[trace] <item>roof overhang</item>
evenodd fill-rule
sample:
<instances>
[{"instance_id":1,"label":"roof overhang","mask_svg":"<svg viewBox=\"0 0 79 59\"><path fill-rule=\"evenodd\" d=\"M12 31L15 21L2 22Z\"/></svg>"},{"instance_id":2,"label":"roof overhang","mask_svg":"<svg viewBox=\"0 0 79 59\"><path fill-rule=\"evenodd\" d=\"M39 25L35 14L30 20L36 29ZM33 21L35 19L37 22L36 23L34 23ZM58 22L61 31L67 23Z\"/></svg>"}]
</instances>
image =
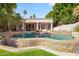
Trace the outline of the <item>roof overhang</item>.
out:
<instances>
[{"instance_id":1,"label":"roof overhang","mask_svg":"<svg viewBox=\"0 0 79 59\"><path fill-rule=\"evenodd\" d=\"M40 20L36 19L28 19L24 21L26 22L24 23L53 23L53 20L51 19L40 19L42 20L38 19Z\"/></svg>"}]
</instances>

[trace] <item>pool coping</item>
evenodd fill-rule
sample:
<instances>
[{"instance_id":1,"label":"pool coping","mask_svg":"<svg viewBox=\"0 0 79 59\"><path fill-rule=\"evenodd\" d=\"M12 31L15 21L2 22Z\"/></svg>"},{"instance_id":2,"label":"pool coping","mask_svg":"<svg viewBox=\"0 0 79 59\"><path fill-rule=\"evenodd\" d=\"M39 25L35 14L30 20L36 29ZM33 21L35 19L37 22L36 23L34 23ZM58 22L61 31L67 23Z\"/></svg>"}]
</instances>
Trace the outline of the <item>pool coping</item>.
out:
<instances>
[{"instance_id":1,"label":"pool coping","mask_svg":"<svg viewBox=\"0 0 79 59\"><path fill-rule=\"evenodd\" d=\"M71 40L74 41L75 39L71 39L71 40L56 40L56 39L50 39L50 38L13 38L13 39L16 39L16 42L17 40L21 40L22 39L22 40L48 40L48 41L55 41L55 42L71 42ZM12 38L11 38L12 39Z\"/></svg>"}]
</instances>

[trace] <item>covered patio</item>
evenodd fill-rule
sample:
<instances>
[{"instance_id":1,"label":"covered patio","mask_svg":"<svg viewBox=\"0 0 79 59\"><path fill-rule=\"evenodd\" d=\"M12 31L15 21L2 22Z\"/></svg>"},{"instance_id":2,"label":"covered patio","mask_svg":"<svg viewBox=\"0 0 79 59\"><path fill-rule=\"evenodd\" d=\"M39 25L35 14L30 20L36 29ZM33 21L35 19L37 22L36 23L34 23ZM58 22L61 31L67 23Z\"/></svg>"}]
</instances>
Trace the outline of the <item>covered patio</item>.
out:
<instances>
[{"instance_id":1,"label":"covered patio","mask_svg":"<svg viewBox=\"0 0 79 59\"><path fill-rule=\"evenodd\" d=\"M28 31L32 31L36 30L40 31L45 30L51 30L52 32L53 26L53 20L49 19L29 19L25 20L25 25L22 27L25 27L25 30Z\"/></svg>"}]
</instances>

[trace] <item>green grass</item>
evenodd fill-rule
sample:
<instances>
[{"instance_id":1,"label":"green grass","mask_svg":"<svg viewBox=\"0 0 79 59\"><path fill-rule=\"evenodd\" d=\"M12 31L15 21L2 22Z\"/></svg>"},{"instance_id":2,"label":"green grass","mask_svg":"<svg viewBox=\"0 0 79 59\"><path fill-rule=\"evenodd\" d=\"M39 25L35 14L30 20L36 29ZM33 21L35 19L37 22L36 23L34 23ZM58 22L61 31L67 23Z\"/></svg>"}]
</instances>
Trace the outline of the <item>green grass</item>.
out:
<instances>
[{"instance_id":1,"label":"green grass","mask_svg":"<svg viewBox=\"0 0 79 59\"><path fill-rule=\"evenodd\" d=\"M27 51L14 52L11 52L0 49L0 56L56 56L56 54L50 53L46 51L39 49Z\"/></svg>"}]
</instances>

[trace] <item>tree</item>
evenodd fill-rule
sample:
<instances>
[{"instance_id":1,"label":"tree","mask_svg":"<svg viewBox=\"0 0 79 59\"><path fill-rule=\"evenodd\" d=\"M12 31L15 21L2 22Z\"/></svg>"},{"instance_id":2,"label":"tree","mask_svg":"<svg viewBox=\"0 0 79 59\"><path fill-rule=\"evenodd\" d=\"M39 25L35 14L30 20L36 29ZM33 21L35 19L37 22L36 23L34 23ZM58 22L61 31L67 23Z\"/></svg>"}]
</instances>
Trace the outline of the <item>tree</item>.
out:
<instances>
[{"instance_id":1,"label":"tree","mask_svg":"<svg viewBox=\"0 0 79 59\"><path fill-rule=\"evenodd\" d=\"M19 13L17 13L13 16L14 18L14 19L12 23L11 22L12 26L11 25L12 29L17 31L21 29L20 25L21 27L21 19L22 19Z\"/></svg>"},{"instance_id":2,"label":"tree","mask_svg":"<svg viewBox=\"0 0 79 59\"><path fill-rule=\"evenodd\" d=\"M50 11L46 16L46 18L53 18L53 11Z\"/></svg>"},{"instance_id":3,"label":"tree","mask_svg":"<svg viewBox=\"0 0 79 59\"><path fill-rule=\"evenodd\" d=\"M30 19L32 19L32 16L30 16Z\"/></svg>"},{"instance_id":4,"label":"tree","mask_svg":"<svg viewBox=\"0 0 79 59\"><path fill-rule=\"evenodd\" d=\"M78 6L74 8L73 14L75 15L79 15L79 4Z\"/></svg>"},{"instance_id":5,"label":"tree","mask_svg":"<svg viewBox=\"0 0 79 59\"><path fill-rule=\"evenodd\" d=\"M15 12L15 9L16 9L17 5L15 3L12 3L10 4L10 3L0 3L0 29L1 31L9 31L12 30L12 29L15 23L16 23L15 21L17 21L17 24L15 26L17 26L18 23L19 23L20 19L18 19L18 22L17 19L14 19L19 17L16 17L16 12Z\"/></svg>"},{"instance_id":6,"label":"tree","mask_svg":"<svg viewBox=\"0 0 79 59\"><path fill-rule=\"evenodd\" d=\"M23 26L23 30L27 29L26 28L25 25L25 21L24 19ZM23 12L25 16L26 19L26 17L27 11L25 9Z\"/></svg>"},{"instance_id":7,"label":"tree","mask_svg":"<svg viewBox=\"0 0 79 59\"><path fill-rule=\"evenodd\" d=\"M75 20L74 22L75 22L79 21L79 4L78 6L74 8L73 15L73 16Z\"/></svg>"},{"instance_id":8,"label":"tree","mask_svg":"<svg viewBox=\"0 0 79 59\"><path fill-rule=\"evenodd\" d=\"M34 20L36 17L36 15L34 13L33 16Z\"/></svg>"},{"instance_id":9,"label":"tree","mask_svg":"<svg viewBox=\"0 0 79 59\"><path fill-rule=\"evenodd\" d=\"M73 15L73 10L78 4L79 6L79 4L75 3L56 3L52 10L52 11L49 12L46 16L46 18L53 18L54 24L57 24L58 26L59 22L63 22L61 23L66 24L73 23L74 20Z\"/></svg>"},{"instance_id":10,"label":"tree","mask_svg":"<svg viewBox=\"0 0 79 59\"><path fill-rule=\"evenodd\" d=\"M25 9L23 12L26 18L27 11Z\"/></svg>"},{"instance_id":11,"label":"tree","mask_svg":"<svg viewBox=\"0 0 79 59\"><path fill-rule=\"evenodd\" d=\"M9 30L11 23L12 17L11 17L13 14L15 7L16 9L16 4L13 3L11 4L6 3L2 4L1 2L0 6L0 10L1 16L0 15L1 20L3 20L2 28L5 30L8 29Z\"/></svg>"}]
</instances>

